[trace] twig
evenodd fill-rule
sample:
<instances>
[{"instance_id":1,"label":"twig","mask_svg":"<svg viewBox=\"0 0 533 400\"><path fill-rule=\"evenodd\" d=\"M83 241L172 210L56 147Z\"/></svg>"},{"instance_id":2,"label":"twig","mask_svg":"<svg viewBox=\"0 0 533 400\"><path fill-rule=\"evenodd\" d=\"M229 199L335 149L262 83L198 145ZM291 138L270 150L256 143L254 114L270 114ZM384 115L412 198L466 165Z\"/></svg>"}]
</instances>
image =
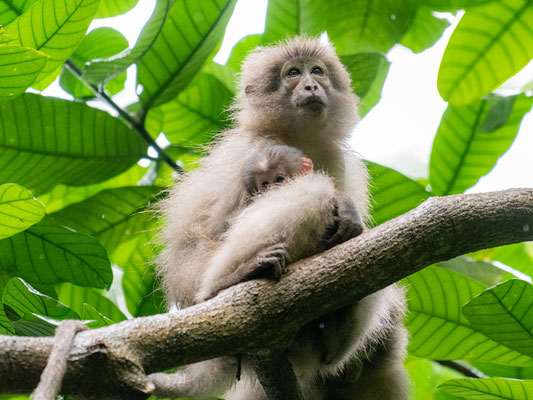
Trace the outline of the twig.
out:
<instances>
[{"instance_id":1,"label":"twig","mask_svg":"<svg viewBox=\"0 0 533 400\"><path fill-rule=\"evenodd\" d=\"M130 127L132 129L139 133L147 143L155 149L161 159L177 172L182 173L185 171L161 148L147 131L142 123L115 103L110 96L106 94L104 90L95 85L88 82L83 78L81 70L70 60L68 60L63 64L71 73L94 93L97 98L112 107L127 123Z\"/></svg>"},{"instance_id":2,"label":"twig","mask_svg":"<svg viewBox=\"0 0 533 400\"><path fill-rule=\"evenodd\" d=\"M467 377L476 378L486 378L487 376L480 371L471 366L460 363L456 361L448 360L434 360L439 364L446 367L454 370L458 372Z\"/></svg>"}]
</instances>

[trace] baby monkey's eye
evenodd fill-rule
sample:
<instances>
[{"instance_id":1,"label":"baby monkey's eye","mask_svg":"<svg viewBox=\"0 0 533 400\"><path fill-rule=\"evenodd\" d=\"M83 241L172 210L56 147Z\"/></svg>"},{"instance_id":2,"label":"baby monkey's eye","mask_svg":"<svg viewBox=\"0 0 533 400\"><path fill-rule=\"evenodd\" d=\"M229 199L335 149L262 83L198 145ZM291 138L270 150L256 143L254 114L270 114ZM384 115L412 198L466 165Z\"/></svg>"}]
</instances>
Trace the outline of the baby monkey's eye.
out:
<instances>
[{"instance_id":1,"label":"baby monkey's eye","mask_svg":"<svg viewBox=\"0 0 533 400\"><path fill-rule=\"evenodd\" d=\"M267 181L262 181L261 184L262 187L267 187L269 184L269 182Z\"/></svg>"},{"instance_id":2,"label":"baby monkey's eye","mask_svg":"<svg viewBox=\"0 0 533 400\"><path fill-rule=\"evenodd\" d=\"M278 183L280 183L284 181L285 179L285 177L280 175L281 176L277 176L275 179L275 182Z\"/></svg>"},{"instance_id":3,"label":"baby monkey's eye","mask_svg":"<svg viewBox=\"0 0 533 400\"><path fill-rule=\"evenodd\" d=\"M317 74L321 75L323 74L323 70L320 67L316 66L312 69L311 73L312 72L313 74Z\"/></svg>"},{"instance_id":4,"label":"baby monkey's eye","mask_svg":"<svg viewBox=\"0 0 533 400\"><path fill-rule=\"evenodd\" d=\"M300 74L300 71L298 69L294 68L293 68L289 70L287 74L289 76L296 76Z\"/></svg>"}]
</instances>

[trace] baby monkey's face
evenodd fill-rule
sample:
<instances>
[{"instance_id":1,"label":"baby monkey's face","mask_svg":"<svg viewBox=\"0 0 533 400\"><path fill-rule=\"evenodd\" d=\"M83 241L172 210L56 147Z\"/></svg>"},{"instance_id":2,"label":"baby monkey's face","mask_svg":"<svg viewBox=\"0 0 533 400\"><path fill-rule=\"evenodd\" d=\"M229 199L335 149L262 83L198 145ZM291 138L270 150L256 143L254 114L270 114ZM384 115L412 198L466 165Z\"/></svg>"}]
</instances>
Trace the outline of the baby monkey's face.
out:
<instances>
[{"instance_id":1,"label":"baby monkey's face","mask_svg":"<svg viewBox=\"0 0 533 400\"><path fill-rule=\"evenodd\" d=\"M258 174L255 179L258 192L262 193L283 183L284 182L298 171L296 171L292 174L288 171L281 165L276 165L263 172Z\"/></svg>"}]
</instances>

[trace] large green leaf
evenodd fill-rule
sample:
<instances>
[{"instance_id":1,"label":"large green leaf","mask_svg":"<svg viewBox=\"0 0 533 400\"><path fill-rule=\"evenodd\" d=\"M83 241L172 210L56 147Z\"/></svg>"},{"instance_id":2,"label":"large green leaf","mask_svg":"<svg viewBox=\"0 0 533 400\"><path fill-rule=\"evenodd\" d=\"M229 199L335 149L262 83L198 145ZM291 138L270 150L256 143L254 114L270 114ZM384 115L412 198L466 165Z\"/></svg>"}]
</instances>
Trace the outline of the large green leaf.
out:
<instances>
[{"instance_id":1,"label":"large green leaf","mask_svg":"<svg viewBox=\"0 0 533 400\"><path fill-rule=\"evenodd\" d=\"M443 262L438 263L438 266L444 268L454 271L472 278L486 285L491 286L499 283L503 280L504 276L509 279L514 277L514 276L501 269L489 262L474 260L466 256L460 256L453 259Z\"/></svg>"},{"instance_id":2,"label":"large green leaf","mask_svg":"<svg viewBox=\"0 0 533 400\"><path fill-rule=\"evenodd\" d=\"M320 0L270 0L268 6L264 37L264 42L271 42L299 34L308 34L315 35L327 30L328 36L335 45L339 54L354 54L360 52L386 52L399 41L410 25L414 16L415 8L410 0L357 0L353 1L341 0L324 1ZM342 18L339 18L339 12L342 12Z\"/></svg>"},{"instance_id":3,"label":"large green leaf","mask_svg":"<svg viewBox=\"0 0 533 400\"><path fill-rule=\"evenodd\" d=\"M124 272L122 283L126 304L130 313L134 316L149 315L157 313L165 312L162 300L162 294L161 290L157 288L153 264L153 238L150 232L144 232L135 239L121 245L117 248L116 255L114 262L121 267Z\"/></svg>"},{"instance_id":4,"label":"large green leaf","mask_svg":"<svg viewBox=\"0 0 533 400\"><path fill-rule=\"evenodd\" d=\"M429 7L421 6L418 7L412 24L407 32L401 39L401 44L411 49L415 53L419 53L434 45L437 40L441 37L444 31L451 24L444 19L438 18L434 16L432 11Z\"/></svg>"},{"instance_id":5,"label":"large green leaf","mask_svg":"<svg viewBox=\"0 0 533 400\"><path fill-rule=\"evenodd\" d=\"M482 251L475 253L476 258L487 258L499 261L506 265L510 266L514 269L532 277L533 277L533 257L528 253L525 242L512 245L503 246Z\"/></svg>"},{"instance_id":6,"label":"large green leaf","mask_svg":"<svg viewBox=\"0 0 533 400\"><path fill-rule=\"evenodd\" d=\"M2 298L3 303L8 305L21 317L27 314L35 314L59 320L70 319L79 319L80 317L76 312L60 302L39 292L26 282L19 278L14 278L9 281L4 290Z\"/></svg>"},{"instance_id":7,"label":"large green leaf","mask_svg":"<svg viewBox=\"0 0 533 400\"><path fill-rule=\"evenodd\" d=\"M29 191L23 187L15 184L5 184L0 186L0 240L14 235L24 230L38 222L45 216L45 209L42 203L35 199Z\"/></svg>"},{"instance_id":8,"label":"large green leaf","mask_svg":"<svg viewBox=\"0 0 533 400\"><path fill-rule=\"evenodd\" d=\"M225 85L212 75L200 73L190 85L173 100L149 111L146 118L146 127L150 133L156 137L160 132L164 132L167 137L173 144L188 146L207 142L227 124L227 110L231 102L232 94Z\"/></svg>"},{"instance_id":9,"label":"large green leaf","mask_svg":"<svg viewBox=\"0 0 533 400\"><path fill-rule=\"evenodd\" d=\"M506 365L533 366L533 358L527 356L512 350L492 340L482 333L475 330L463 314L462 307L475 296L483 291L484 287L481 283L465 276L443 268L429 267L403 280L408 284L408 308L407 325L411 334L409 346L409 351L419 357L442 360L455 360L459 359L497 363Z\"/></svg>"},{"instance_id":10,"label":"large green leaf","mask_svg":"<svg viewBox=\"0 0 533 400\"><path fill-rule=\"evenodd\" d=\"M55 71L63 62L69 58L83 38L98 8L100 0L41 0L35 4L23 14L7 26L6 32L17 37L20 45L39 50L51 57L37 79L38 81Z\"/></svg>"},{"instance_id":11,"label":"large green leaf","mask_svg":"<svg viewBox=\"0 0 533 400\"><path fill-rule=\"evenodd\" d=\"M415 3L427 6L434 10L445 11L453 11L461 9L466 9L479 6L496 0L414 0Z\"/></svg>"},{"instance_id":12,"label":"large green leaf","mask_svg":"<svg viewBox=\"0 0 533 400\"><path fill-rule=\"evenodd\" d=\"M0 3L0 25L6 26L24 12L35 3L39 0L2 0Z\"/></svg>"},{"instance_id":13,"label":"large green leaf","mask_svg":"<svg viewBox=\"0 0 533 400\"><path fill-rule=\"evenodd\" d=\"M151 216L146 210L156 194L162 190L158 187L146 186L136 186L104 190L92 197L79 203L73 204L55 213L51 214L57 222L76 230L94 236L104 245L108 252L112 252L120 243L133 238L139 233L149 228L149 220Z\"/></svg>"},{"instance_id":14,"label":"large green leaf","mask_svg":"<svg viewBox=\"0 0 533 400\"><path fill-rule=\"evenodd\" d=\"M449 41L440 66L438 80L438 88L443 99L457 105L467 104L479 98L495 89L525 66L533 57L533 3L529 0L503 0L492 2L481 7L467 11L454 31Z\"/></svg>"},{"instance_id":15,"label":"large green leaf","mask_svg":"<svg viewBox=\"0 0 533 400\"><path fill-rule=\"evenodd\" d=\"M199 2L195 0L178 0L171 9L161 32L152 47L143 57L138 64L138 81L143 88L140 98L145 109L167 102L173 98L188 85L192 78L211 54L219 41L234 8L236 0L214 0L207 2Z\"/></svg>"},{"instance_id":16,"label":"large green leaf","mask_svg":"<svg viewBox=\"0 0 533 400\"><path fill-rule=\"evenodd\" d=\"M489 172L494 166L499 157L504 154L512 143L515 137L524 114L530 110L533 102L533 98L521 94L516 97L512 111L504 125L491 132L481 132L479 128L485 119L498 114L490 113L491 103L495 100L480 100L465 106L449 106L444 113L434 140L431 156L429 181L433 192L438 195L444 195L461 193L476 183L478 179ZM506 102L505 98L500 98L500 102ZM498 102L491 106L498 107Z\"/></svg>"},{"instance_id":17,"label":"large green leaf","mask_svg":"<svg viewBox=\"0 0 533 400\"><path fill-rule=\"evenodd\" d=\"M372 181L371 187L372 211L372 218L375 224L378 225L400 215L401 215L417 206L429 197L429 193L417 182L394 170L378 164L366 161L367 163Z\"/></svg>"},{"instance_id":18,"label":"large green leaf","mask_svg":"<svg viewBox=\"0 0 533 400\"><path fill-rule=\"evenodd\" d=\"M102 111L78 103L32 94L25 94L12 101L0 104L0 183L7 182L18 183L35 192L43 193L60 183L71 185L88 185L105 180L127 169L146 154L146 145L138 135L129 129L119 120Z\"/></svg>"},{"instance_id":19,"label":"large green leaf","mask_svg":"<svg viewBox=\"0 0 533 400\"><path fill-rule=\"evenodd\" d=\"M0 47L0 102L10 100L24 93L27 88L31 86L45 66L49 57L45 54L39 51L33 49L12 45L4 45Z\"/></svg>"},{"instance_id":20,"label":"large green leaf","mask_svg":"<svg viewBox=\"0 0 533 400\"><path fill-rule=\"evenodd\" d=\"M128 41L121 33L114 29L107 27L101 27L93 30L84 37L76 51L71 57L71 61L82 71L84 70L85 62L101 57L109 57L115 55L128 47ZM93 97L95 94L67 69L63 69L60 78L60 84L62 88L76 98ZM127 75L123 73L115 79L104 86L110 95L114 95L124 88L124 83Z\"/></svg>"},{"instance_id":21,"label":"large green leaf","mask_svg":"<svg viewBox=\"0 0 533 400\"><path fill-rule=\"evenodd\" d=\"M95 84L99 84L103 82L107 82L125 71L131 65L136 62L149 50L161 31L172 2L171 0L157 0L156 5L151 17L143 28L134 47L111 57L103 55L99 56L108 58L94 59L88 63L83 70L83 78L89 82ZM103 6L107 2L103 2L100 7L99 14Z\"/></svg>"},{"instance_id":22,"label":"large green leaf","mask_svg":"<svg viewBox=\"0 0 533 400\"><path fill-rule=\"evenodd\" d=\"M437 386L445 381L456 378L463 378L462 374L445 367L432 360L421 359L410 355L405 363L411 383L409 400L458 400L459 398L443 392L438 393Z\"/></svg>"},{"instance_id":23,"label":"large green leaf","mask_svg":"<svg viewBox=\"0 0 533 400\"><path fill-rule=\"evenodd\" d=\"M492 339L514 350L533 357L533 285L522 280L513 279L486 290L463 307L463 312L475 329L483 333Z\"/></svg>"},{"instance_id":24,"label":"large green leaf","mask_svg":"<svg viewBox=\"0 0 533 400\"><path fill-rule=\"evenodd\" d=\"M48 214L53 213L69 205L83 201L95 195L105 189L130 186L136 186L147 172L147 168L142 167L136 164L123 173L101 183L83 186L72 186L58 185L52 190L38 197L38 198L46 207Z\"/></svg>"},{"instance_id":25,"label":"large green leaf","mask_svg":"<svg viewBox=\"0 0 533 400\"><path fill-rule=\"evenodd\" d=\"M96 14L96 18L105 18L117 16L123 14L128 11L135 7L139 0L105 0L101 2L101 3Z\"/></svg>"},{"instance_id":26,"label":"large green leaf","mask_svg":"<svg viewBox=\"0 0 533 400\"><path fill-rule=\"evenodd\" d=\"M339 54L354 54L358 52L388 52L394 44L398 43L412 23L416 9L411 0L357 0L353 1L339 0L328 1L316 0L310 0L310 22L313 26L316 33L326 30L330 39L335 45ZM342 18L339 18L339 12L342 12Z\"/></svg>"},{"instance_id":27,"label":"large green leaf","mask_svg":"<svg viewBox=\"0 0 533 400\"><path fill-rule=\"evenodd\" d=\"M443 390L454 395L461 396L466 399L491 400L501 400L505 399L512 400L529 400L533 399L533 381L521 381L498 378L482 379L476 379L466 378L464 379L454 379L446 382L438 387Z\"/></svg>"},{"instance_id":28,"label":"large green leaf","mask_svg":"<svg viewBox=\"0 0 533 400\"><path fill-rule=\"evenodd\" d=\"M341 56L341 60L348 70L352 78L352 87L355 93L362 99L359 107L359 112L361 116L366 115L371 108L376 105L381 97L381 93L390 64L384 55L377 53L357 53L359 54Z\"/></svg>"},{"instance_id":29,"label":"large green leaf","mask_svg":"<svg viewBox=\"0 0 533 400\"><path fill-rule=\"evenodd\" d=\"M306 11L309 10L310 5L308 0L269 0L266 16L265 29L262 39L262 43L270 43L278 41L290 36L294 36L305 33L304 28L307 19Z\"/></svg>"},{"instance_id":30,"label":"large green leaf","mask_svg":"<svg viewBox=\"0 0 533 400\"><path fill-rule=\"evenodd\" d=\"M472 364L475 368L482 372L486 375L490 377L504 377L516 379L533 379L533 367L527 367L505 366L496 364L488 363L481 363L477 362Z\"/></svg>"},{"instance_id":31,"label":"large green leaf","mask_svg":"<svg viewBox=\"0 0 533 400\"><path fill-rule=\"evenodd\" d=\"M75 311L85 319L84 313L88 312L92 313L91 308L112 322L117 322L127 319L116 305L109 299L102 294L102 291L93 288L81 287L67 283L63 283L56 286L58 300ZM91 305L88 309L87 305Z\"/></svg>"},{"instance_id":32,"label":"large green leaf","mask_svg":"<svg viewBox=\"0 0 533 400\"><path fill-rule=\"evenodd\" d=\"M25 280L32 283L51 284L61 282L71 282L81 286L108 287L112 280L112 273L109 260L105 250L95 239L84 234L74 232L58 225L50 217L46 217L39 223L16 235L0 241L0 268L9 271L14 271Z\"/></svg>"}]
</instances>

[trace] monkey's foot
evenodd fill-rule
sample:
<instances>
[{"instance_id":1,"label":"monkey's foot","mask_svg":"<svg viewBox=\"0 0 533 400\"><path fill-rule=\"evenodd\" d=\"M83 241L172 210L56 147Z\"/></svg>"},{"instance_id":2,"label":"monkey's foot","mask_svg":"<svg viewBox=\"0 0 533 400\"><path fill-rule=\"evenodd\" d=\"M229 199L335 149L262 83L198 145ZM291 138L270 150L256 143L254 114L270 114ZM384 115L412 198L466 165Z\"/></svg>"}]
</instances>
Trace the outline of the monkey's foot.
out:
<instances>
[{"instance_id":1,"label":"monkey's foot","mask_svg":"<svg viewBox=\"0 0 533 400\"><path fill-rule=\"evenodd\" d=\"M361 234L364 229L364 224L361 217L358 212L352 199L343 193L338 193L335 199L336 203L334 211L333 225L328 228L326 244L328 249L353 238Z\"/></svg>"},{"instance_id":2,"label":"monkey's foot","mask_svg":"<svg viewBox=\"0 0 533 400\"><path fill-rule=\"evenodd\" d=\"M215 296L221 291L242 282L258 278L265 278L279 280L282 274L286 272L289 256L287 250L287 245L284 243L278 243L259 251L253 258L246 262L241 264L236 270L222 277L213 285L202 286L199 290L195 298L196 303L205 301Z\"/></svg>"},{"instance_id":3,"label":"monkey's foot","mask_svg":"<svg viewBox=\"0 0 533 400\"><path fill-rule=\"evenodd\" d=\"M289 261L290 261L286 243L278 243L260 251L257 254L249 263L249 270L248 279L259 278L261 277L279 280L284 273L286 272Z\"/></svg>"}]
</instances>

